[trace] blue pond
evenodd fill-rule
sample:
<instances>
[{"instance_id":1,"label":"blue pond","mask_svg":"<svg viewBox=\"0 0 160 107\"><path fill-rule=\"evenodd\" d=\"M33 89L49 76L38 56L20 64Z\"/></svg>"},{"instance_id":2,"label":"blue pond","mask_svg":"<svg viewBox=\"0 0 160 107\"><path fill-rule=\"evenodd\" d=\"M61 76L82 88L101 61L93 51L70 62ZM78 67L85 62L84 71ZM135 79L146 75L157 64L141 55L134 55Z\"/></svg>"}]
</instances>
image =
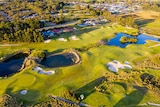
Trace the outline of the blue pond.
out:
<instances>
[{"instance_id":1,"label":"blue pond","mask_svg":"<svg viewBox=\"0 0 160 107\"><path fill-rule=\"evenodd\" d=\"M117 33L117 34L114 38L110 39L108 43L107 44L107 45L112 46L118 46L124 48L128 45L133 43L125 43L123 44L119 41L122 36L125 36L131 38L137 38L138 40L136 44L145 44L146 42L146 40L150 40L159 41L160 42L158 39L159 38L157 38L143 34L141 34L137 36L132 36L122 33Z\"/></svg>"},{"instance_id":2,"label":"blue pond","mask_svg":"<svg viewBox=\"0 0 160 107\"><path fill-rule=\"evenodd\" d=\"M8 76L13 74L19 71L22 66L24 59L25 58L20 58L18 59L13 59L7 62L0 62L0 77Z\"/></svg>"}]
</instances>

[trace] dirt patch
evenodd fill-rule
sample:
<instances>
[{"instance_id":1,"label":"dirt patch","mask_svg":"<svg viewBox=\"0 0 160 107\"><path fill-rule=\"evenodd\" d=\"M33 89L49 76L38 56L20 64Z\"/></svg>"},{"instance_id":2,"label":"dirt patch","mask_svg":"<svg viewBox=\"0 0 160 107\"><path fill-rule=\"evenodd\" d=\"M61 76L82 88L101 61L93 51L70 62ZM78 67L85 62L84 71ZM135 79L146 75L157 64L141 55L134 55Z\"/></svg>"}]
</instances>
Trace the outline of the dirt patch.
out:
<instances>
[{"instance_id":1,"label":"dirt patch","mask_svg":"<svg viewBox=\"0 0 160 107\"><path fill-rule=\"evenodd\" d=\"M160 12L157 12L149 10L143 11L145 10L137 12L126 14L122 17L128 16L132 16L136 19L156 19L160 16Z\"/></svg>"}]
</instances>

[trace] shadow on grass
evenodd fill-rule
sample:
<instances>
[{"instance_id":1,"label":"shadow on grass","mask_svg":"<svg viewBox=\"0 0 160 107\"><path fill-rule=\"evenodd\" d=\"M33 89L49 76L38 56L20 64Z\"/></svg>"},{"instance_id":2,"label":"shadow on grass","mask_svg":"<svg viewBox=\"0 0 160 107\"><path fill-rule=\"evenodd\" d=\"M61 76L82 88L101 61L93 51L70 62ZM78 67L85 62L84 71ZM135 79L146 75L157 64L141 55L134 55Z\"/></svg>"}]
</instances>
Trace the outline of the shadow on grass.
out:
<instances>
[{"instance_id":1,"label":"shadow on grass","mask_svg":"<svg viewBox=\"0 0 160 107\"><path fill-rule=\"evenodd\" d=\"M7 88L5 92L5 93L10 94L12 93L13 88Z\"/></svg>"},{"instance_id":2,"label":"shadow on grass","mask_svg":"<svg viewBox=\"0 0 160 107\"><path fill-rule=\"evenodd\" d=\"M34 90L27 90L27 93L24 95L20 94L20 91L22 90L18 91L15 93L14 94L15 97L19 99L18 100L24 103L25 104L31 104L38 101L40 96L40 93L38 91Z\"/></svg>"},{"instance_id":3,"label":"shadow on grass","mask_svg":"<svg viewBox=\"0 0 160 107\"><path fill-rule=\"evenodd\" d=\"M49 51L47 50L44 51L48 54L46 55L50 55L62 52L66 49L58 49L51 52L47 52Z\"/></svg>"},{"instance_id":4,"label":"shadow on grass","mask_svg":"<svg viewBox=\"0 0 160 107\"><path fill-rule=\"evenodd\" d=\"M76 95L77 97L81 95L82 94L86 97L84 99L88 97L86 96L88 96L97 90L94 89L94 87L100 85L105 79L105 77L103 76L101 77L96 79L85 85L77 90L76 91Z\"/></svg>"},{"instance_id":5,"label":"shadow on grass","mask_svg":"<svg viewBox=\"0 0 160 107\"><path fill-rule=\"evenodd\" d=\"M127 90L127 85L125 83L121 82L114 82L112 83L117 84L121 86L126 90Z\"/></svg>"},{"instance_id":6,"label":"shadow on grass","mask_svg":"<svg viewBox=\"0 0 160 107\"><path fill-rule=\"evenodd\" d=\"M134 88L138 90L134 91L128 95L125 95L127 96L123 98L113 107L134 107L138 105L141 101L147 92L147 88L143 88L138 86L134 86Z\"/></svg>"},{"instance_id":7,"label":"shadow on grass","mask_svg":"<svg viewBox=\"0 0 160 107\"><path fill-rule=\"evenodd\" d=\"M66 38L70 37L74 35L77 35L79 38L81 34L82 36L82 34L90 32L97 29L98 28L93 27L95 28L87 28L79 30L77 30L70 32L60 34L55 37L51 38L54 39L56 39L60 37Z\"/></svg>"},{"instance_id":8,"label":"shadow on grass","mask_svg":"<svg viewBox=\"0 0 160 107\"><path fill-rule=\"evenodd\" d=\"M134 22L138 25L138 26L143 27L147 25L149 23L153 22L155 20L153 19L139 19Z\"/></svg>"},{"instance_id":9,"label":"shadow on grass","mask_svg":"<svg viewBox=\"0 0 160 107\"><path fill-rule=\"evenodd\" d=\"M39 100L40 94L38 91L34 90L27 90L27 93L23 95L24 94L19 93L23 90L24 90L26 89L22 89L15 92L13 92L13 88L7 88L7 91L6 89L5 93L10 95L16 97L17 101L22 102L25 104L31 104Z\"/></svg>"}]
</instances>

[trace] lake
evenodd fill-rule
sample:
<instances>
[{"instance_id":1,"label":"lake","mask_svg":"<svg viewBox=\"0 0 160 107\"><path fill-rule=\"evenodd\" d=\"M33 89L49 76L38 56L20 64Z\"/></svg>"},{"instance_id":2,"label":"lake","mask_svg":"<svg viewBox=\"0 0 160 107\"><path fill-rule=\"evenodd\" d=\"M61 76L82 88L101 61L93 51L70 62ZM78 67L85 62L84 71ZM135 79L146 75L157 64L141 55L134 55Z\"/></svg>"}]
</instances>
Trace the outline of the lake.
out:
<instances>
[{"instance_id":1,"label":"lake","mask_svg":"<svg viewBox=\"0 0 160 107\"><path fill-rule=\"evenodd\" d=\"M5 62L0 62L0 77L9 76L19 71L22 66L23 62L25 58L20 58L18 59L13 59L9 61Z\"/></svg>"},{"instance_id":2,"label":"lake","mask_svg":"<svg viewBox=\"0 0 160 107\"><path fill-rule=\"evenodd\" d=\"M158 39L158 38L150 36L143 34L141 34L137 36L131 36L127 34L121 33L117 33L116 36L108 41L107 45L112 46L118 46L122 48L125 48L127 45L132 44L145 44L146 42L146 40L150 40L159 41L160 42ZM123 44L119 41L122 36L125 36L131 38L136 38L139 40L135 43L125 43Z\"/></svg>"}]
</instances>

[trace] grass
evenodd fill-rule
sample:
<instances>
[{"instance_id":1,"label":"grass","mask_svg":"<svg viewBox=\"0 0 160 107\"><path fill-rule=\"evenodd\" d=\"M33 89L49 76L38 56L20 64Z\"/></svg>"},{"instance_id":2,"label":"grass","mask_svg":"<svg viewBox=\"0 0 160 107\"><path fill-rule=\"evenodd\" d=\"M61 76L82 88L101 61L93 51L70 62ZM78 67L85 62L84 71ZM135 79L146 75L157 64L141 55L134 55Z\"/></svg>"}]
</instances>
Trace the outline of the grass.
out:
<instances>
[{"instance_id":1,"label":"grass","mask_svg":"<svg viewBox=\"0 0 160 107\"><path fill-rule=\"evenodd\" d=\"M160 14L159 12L157 12L150 10L141 10L143 11L133 12L135 13L124 14L126 15L135 17L135 19L141 19L145 20L152 19L158 19L158 18Z\"/></svg>"},{"instance_id":2,"label":"grass","mask_svg":"<svg viewBox=\"0 0 160 107\"><path fill-rule=\"evenodd\" d=\"M140 11L133 13L126 14L126 15L133 16L135 19L136 25L137 23L139 27L143 27L153 22L158 19L159 19L160 12L156 12L151 10L144 10L146 11L143 10L141 11Z\"/></svg>"},{"instance_id":3,"label":"grass","mask_svg":"<svg viewBox=\"0 0 160 107\"><path fill-rule=\"evenodd\" d=\"M39 43L29 43L19 44L19 46L15 46L1 47L0 54L1 57L5 56L7 54L11 54L15 52L16 51L26 49L32 49L47 50L48 52L52 52L60 49L75 48L79 48L85 46L89 46L87 45L98 43L99 41L100 40L105 38L109 40L111 38L114 36L114 33L122 31L123 33L122 28L125 32L126 31L129 33L135 32L137 30L135 29L128 29L119 25L114 25L113 27L109 27L109 29L107 26L101 27L89 28L83 29L79 31L77 31L67 34L65 33L59 36L60 37L69 38L69 37L74 35L81 39L77 41L75 41L71 40L66 42L63 42L56 39L58 38L54 38L49 44Z\"/></svg>"},{"instance_id":4,"label":"grass","mask_svg":"<svg viewBox=\"0 0 160 107\"><path fill-rule=\"evenodd\" d=\"M121 62L128 61L132 63L132 61L137 59L141 57L151 56L160 52L158 48L148 48L152 43L144 45L129 45L125 49L113 46L104 46L92 48L88 51L82 52L80 54L82 58L82 62L79 64L67 67L56 68L56 73L53 75L47 76L49 75L41 75L35 72L30 69L26 69L8 78L0 79L0 94L8 93L15 96L26 104L31 104L39 102L44 101L47 94L51 94L61 96L63 91L73 89L77 91L81 89L82 94L87 92L84 102L92 106L100 106L102 105L113 106L117 104L121 104L124 105L126 101L125 94L129 92L129 98L136 99L139 94L127 81L125 83L130 90L126 91L121 84L115 84L112 88L114 92L112 95L108 95L95 91L94 86L99 83L97 79L103 76L108 72L111 72L106 68L106 63L115 59ZM126 31L130 33L135 32L135 29L130 29L117 25L107 27L109 26L99 27L95 29L91 28L90 30L86 29L79 31L78 33L74 32L67 34L60 35L67 38L73 35L75 35L81 39L77 41L70 41L64 42L58 41L55 37L51 42L47 44L42 43L32 44L19 44L19 46L9 47L0 47L4 49L0 51L0 55L3 56L14 53L16 51L26 49L34 49L47 50L48 52L52 52L65 49L72 48L79 48L93 44L98 42L102 39L107 38L108 40L114 36L114 33L127 30ZM150 101L151 97L152 98L159 98L151 95L150 93L146 93L140 100L135 103L140 104L142 102ZM25 95L20 95L19 92L23 89L27 89L28 93ZM133 104L132 100L127 100L128 104ZM160 100L155 100L155 103L160 103ZM157 92L151 91L153 95ZM124 72L122 69L120 72ZM151 71L151 73L155 71ZM119 87L119 89L116 88Z\"/></svg>"},{"instance_id":5,"label":"grass","mask_svg":"<svg viewBox=\"0 0 160 107\"><path fill-rule=\"evenodd\" d=\"M153 35L155 31L157 35L160 35L160 33L158 32L160 29L160 20L158 19L154 21L150 23L149 23L145 26L144 27L145 29L149 29L152 34L153 32Z\"/></svg>"}]
</instances>

